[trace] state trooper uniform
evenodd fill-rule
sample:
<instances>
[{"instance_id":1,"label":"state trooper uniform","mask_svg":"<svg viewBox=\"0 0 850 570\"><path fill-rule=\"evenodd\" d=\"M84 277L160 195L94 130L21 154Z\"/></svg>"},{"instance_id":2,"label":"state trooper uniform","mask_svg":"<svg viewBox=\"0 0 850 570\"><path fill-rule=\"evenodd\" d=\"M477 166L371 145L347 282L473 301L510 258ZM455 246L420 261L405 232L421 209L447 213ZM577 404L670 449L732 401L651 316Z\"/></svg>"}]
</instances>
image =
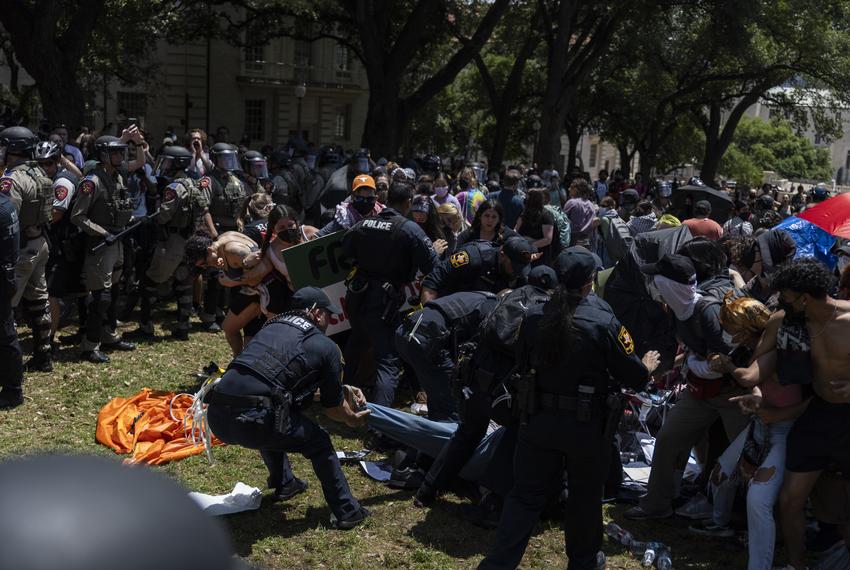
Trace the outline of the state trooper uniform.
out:
<instances>
[{"instance_id":1,"label":"state trooper uniform","mask_svg":"<svg viewBox=\"0 0 850 570\"><path fill-rule=\"evenodd\" d=\"M191 151L179 146L165 147L157 162L155 173L158 179L168 183L163 192L159 213L155 219L159 230L151 262L145 274L144 291L141 305L140 332L149 336L154 334L151 318L151 308L157 297L157 286L173 277L178 307L178 322L173 337L182 340L188 340L192 302L192 287L194 272L185 262L185 252L186 242L200 224L210 202L210 178L204 177L196 181L184 175L192 159Z\"/></svg>"},{"instance_id":2,"label":"state trooper uniform","mask_svg":"<svg viewBox=\"0 0 850 570\"><path fill-rule=\"evenodd\" d=\"M15 271L19 250L19 224L16 209L12 201L4 194L0 194L0 369L2 373L0 377L0 408L9 408L19 405L23 402L22 389L23 374L22 351L18 340L13 311L12 300L16 286Z\"/></svg>"},{"instance_id":3,"label":"state trooper uniform","mask_svg":"<svg viewBox=\"0 0 850 570\"><path fill-rule=\"evenodd\" d=\"M427 302L423 308L408 315L396 331L395 345L399 355L414 371L428 398L428 418L434 421L446 421L455 422L459 420L456 401L451 392L461 346L477 337L482 320L498 303L495 293L479 292L461 292Z\"/></svg>"},{"instance_id":4,"label":"state trooper uniform","mask_svg":"<svg viewBox=\"0 0 850 570\"><path fill-rule=\"evenodd\" d=\"M119 153L123 153L122 163L126 160L127 145L116 137L102 136L95 141L95 150L100 161L95 168L80 181L70 220L87 235L83 268L85 286L90 295L85 337L81 343L81 357L95 363L108 362L108 357L100 352L101 342L107 348L118 350L133 350L136 346L122 340L117 332L116 299L112 289L119 284L123 265L123 245L115 236L125 229L131 218L135 207L133 197L129 194L119 171L121 164L115 164L114 157ZM114 174L109 175L104 164L108 160ZM95 252L91 249L102 242L108 244Z\"/></svg>"},{"instance_id":5,"label":"state trooper uniform","mask_svg":"<svg viewBox=\"0 0 850 570\"><path fill-rule=\"evenodd\" d=\"M582 293L592 280L596 269L596 261L590 252L580 247L572 247L561 253L555 264L561 286L579 297L572 316L573 338L567 353L560 355L555 365L547 361L541 351L545 304L530 308L520 329L518 353L521 361L523 382L527 383L529 399L518 403L527 422L520 426L514 461L515 484L506 501L493 547L478 568L517 568L541 512L563 488L563 473L566 468L568 493L564 531L570 570L589 570L597 568L597 556L602 540L602 494L610 447L605 438L606 427L615 415L618 424L620 414L607 414L606 402L611 386L618 392L621 384L638 390L648 381L648 371L635 353L633 339L603 301Z\"/></svg>"},{"instance_id":6,"label":"state trooper uniform","mask_svg":"<svg viewBox=\"0 0 850 570\"><path fill-rule=\"evenodd\" d=\"M371 344L377 369L377 375L370 401L379 405L392 406L400 370L394 343L395 331L399 323L398 312L405 301L404 288L415 276L417 269L424 274L430 273L437 256L430 241L419 226L392 207L387 207L376 216L363 219L349 229L342 240L342 255L352 260L355 268L347 282L346 305L352 328L352 336ZM354 355L347 355L349 360L354 361Z\"/></svg>"},{"instance_id":7,"label":"state trooper uniform","mask_svg":"<svg viewBox=\"0 0 850 570\"><path fill-rule=\"evenodd\" d=\"M439 297L461 291L486 291L497 293L507 288L522 285L530 269L531 254L537 251L536 247L523 238L515 236L507 239L501 247L489 241L477 240L467 243L446 259L439 261L434 268L423 280L423 288L435 291ZM509 263L504 262L500 255L503 251Z\"/></svg>"},{"instance_id":8,"label":"state trooper uniform","mask_svg":"<svg viewBox=\"0 0 850 570\"><path fill-rule=\"evenodd\" d=\"M320 391L320 404L327 409L343 405L342 357L338 346L325 335L308 314L314 308L321 308L332 314L341 314L341 309L333 306L321 290L307 286L293 296L292 306L299 309L283 313L268 321L245 348L231 363L225 373L205 399L209 405L207 418L212 432L223 442L259 450L269 472L268 486L275 489L278 497L289 498L305 490L307 484L293 476L287 453L298 452L311 461L314 470L321 483L324 496L333 514L330 522L337 528L352 528L369 514L352 495L328 433L301 412L311 404L316 389Z\"/></svg>"},{"instance_id":9,"label":"state trooper uniform","mask_svg":"<svg viewBox=\"0 0 850 570\"><path fill-rule=\"evenodd\" d=\"M208 173L210 182L210 200L209 211L219 234L229 231L237 231L236 221L245 199L249 197L249 190L235 172L240 169L236 147L227 143L217 143L210 148L210 157L215 167L212 171ZM220 312L223 316L223 310L226 305L226 292L219 283L217 278L219 271L211 268L206 275L207 282L204 297L204 305L201 320L212 331L219 330L216 321Z\"/></svg>"},{"instance_id":10,"label":"state trooper uniform","mask_svg":"<svg viewBox=\"0 0 850 570\"><path fill-rule=\"evenodd\" d=\"M0 146L5 147L8 167L0 181L0 192L10 199L18 211L21 250L15 270L16 290L12 298L12 306L16 307L23 302L24 312L34 335L33 358L25 365L28 369L48 372L52 370L50 338L51 321L49 309L46 272L49 255L49 246L47 230L52 217L53 189L52 182L36 164L27 161L33 157L37 139L33 133L24 127L10 127L0 132Z\"/></svg>"}]
</instances>

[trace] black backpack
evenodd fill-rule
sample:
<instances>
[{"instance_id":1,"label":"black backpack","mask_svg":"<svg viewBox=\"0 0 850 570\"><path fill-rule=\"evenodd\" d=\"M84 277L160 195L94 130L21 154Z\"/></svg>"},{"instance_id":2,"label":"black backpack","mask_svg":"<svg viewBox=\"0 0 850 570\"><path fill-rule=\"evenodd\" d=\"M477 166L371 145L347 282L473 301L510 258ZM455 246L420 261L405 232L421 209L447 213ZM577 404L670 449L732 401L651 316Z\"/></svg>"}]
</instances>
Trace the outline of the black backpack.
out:
<instances>
[{"instance_id":1,"label":"black backpack","mask_svg":"<svg viewBox=\"0 0 850 570\"><path fill-rule=\"evenodd\" d=\"M480 342L497 351L513 357L520 327L527 312L530 308L548 301L550 297L546 292L532 285L526 285L501 296L498 304L485 318L481 324Z\"/></svg>"}]
</instances>

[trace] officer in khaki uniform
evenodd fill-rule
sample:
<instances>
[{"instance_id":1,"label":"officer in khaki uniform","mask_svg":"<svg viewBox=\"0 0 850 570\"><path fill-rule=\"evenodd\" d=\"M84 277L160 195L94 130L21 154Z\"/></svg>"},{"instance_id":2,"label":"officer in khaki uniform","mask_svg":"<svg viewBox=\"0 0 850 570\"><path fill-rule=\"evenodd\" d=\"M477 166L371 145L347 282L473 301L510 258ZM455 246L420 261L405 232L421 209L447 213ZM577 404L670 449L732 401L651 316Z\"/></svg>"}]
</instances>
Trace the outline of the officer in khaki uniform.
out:
<instances>
[{"instance_id":1,"label":"officer in khaki uniform","mask_svg":"<svg viewBox=\"0 0 850 570\"><path fill-rule=\"evenodd\" d=\"M185 170L192 162L192 152L181 146L167 146L157 160L155 172L158 181L167 185L164 190L159 214L155 219L159 227L159 235L150 265L145 275L144 292L141 303L140 333L151 338L155 334L151 320L151 308L157 297L157 286L174 276L174 287L178 297L178 324L173 333L175 339L188 340L189 323L192 307L192 285L194 274L185 262L185 249L187 240L200 224L205 216L209 216L208 209L210 198L210 178L204 177L197 181L187 177Z\"/></svg>"},{"instance_id":2,"label":"officer in khaki uniform","mask_svg":"<svg viewBox=\"0 0 850 570\"><path fill-rule=\"evenodd\" d=\"M236 146L226 143L217 143L210 148L210 156L215 168L209 173L210 185L210 203L209 210L217 233L211 237L215 240L218 235L230 231L237 231L236 220L245 199L249 197L250 192L246 185L241 181L235 172L240 170L240 163ZM218 271L211 271L207 276L207 285L204 297L204 304L201 320L209 332L216 332L221 329L216 322L218 313L224 314L225 294L217 279Z\"/></svg>"},{"instance_id":3,"label":"officer in khaki uniform","mask_svg":"<svg viewBox=\"0 0 850 570\"><path fill-rule=\"evenodd\" d=\"M135 205L132 197L128 192L120 172L125 164L127 156L127 144L115 136L101 136L95 142L95 152L98 164L79 184L70 220L87 235L83 272L86 289L91 294L85 337L81 344L81 357L89 362L98 363L108 362L109 358L100 351L101 341L105 348L116 350L135 350L135 345L122 340L116 331L115 299L112 288L120 281L123 258L122 244L116 237L130 221ZM106 246L93 253L91 248L105 241Z\"/></svg>"},{"instance_id":4,"label":"officer in khaki uniform","mask_svg":"<svg viewBox=\"0 0 850 570\"><path fill-rule=\"evenodd\" d=\"M23 308L34 337L33 356L25 365L26 370L47 372L52 371L50 336L51 322L49 313L46 274L49 251L46 229L50 223L53 198L52 182L32 159L38 139L28 128L16 126L4 129L0 134L0 147L5 153L6 170L0 181L0 192L10 199L17 210L20 223L20 255L15 268L16 291L12 298L12 306L17 307L23 300Z\"/></svg>"}]
</instances>

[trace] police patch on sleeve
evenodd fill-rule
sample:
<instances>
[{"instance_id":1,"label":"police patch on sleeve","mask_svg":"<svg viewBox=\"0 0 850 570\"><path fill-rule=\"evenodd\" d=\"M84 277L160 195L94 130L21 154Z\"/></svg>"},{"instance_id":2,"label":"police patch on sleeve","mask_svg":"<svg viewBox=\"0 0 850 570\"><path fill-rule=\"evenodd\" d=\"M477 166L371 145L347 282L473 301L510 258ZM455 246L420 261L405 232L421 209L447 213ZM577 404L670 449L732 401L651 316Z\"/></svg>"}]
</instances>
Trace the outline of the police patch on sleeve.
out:
<instances>
[{"instance_id":1,"label":"police patch on sleeve","mask_svg":"<svg viewBox=\"0 0 850 570\"><path fill-rule=\"evenodd\" d=\"M630 334L625 326L621 326L617 338L618 342L626 354L630 355L634 353L634 342Z\"/></svg>"},{"instance_id":2,"label":"police patch on sleeve","mask_svg":"<svg viewBox=\"0 0 850 570\"><path fill-rule=\"evenodd\" d=\"M209 188L210 184L210 179L207 177L202 177L199 181L199 187L203 189Z\"/></svg>"},{"instance_id":3,"label":"police patch on sleeve","mask_svg":"<svg viewBox=\"0 0 850 570\"><path fill-rule=\"evenodd\" d=\"M81 182L80 191L85 194L92 194L95 189L95 185L93 181L89 179L86 179Z\"/></svg>"},{"instance_id":4,"label":"police patch on sleeve","mask_svg":"<svg viewBox=\"0 0 850 570\"><path fill-rule=\"evenodd\" d=\"M68 190L64 185L59 184L54 188L54 192L55 200L60 202L65 200L68 195Z\"/></svg>"},{"instance_id":5,"label":"police patch on sleeve","mask_svg":"<svg viewBox=\"0 0 850 570\"><path fill-rule=\"evenodd\" d=\"M3 177L0 181L0 192L6 194L10 193L13 186L13 180L7 177Z\"/></svg>"},{"instance_id":6,"label":"police patch on sleeve","mask_svg":"<svg viewBox=\"0 0 850 570\"><path fill-rule=\"evenodd\" d=\"M453 254L450 258L450 263L453 268L459 268L468 264L470 260L467 251L461 251Z\"/></svg>"},{"instance_id":7,"label":"police patch on sleeve","mask_svg":"<svg viewBox=\"0 0 850 570\"><path fill-rule=\"evenodd\" d=\"M177 196L175 188L172 186L168 186L165 190L163 196L163 202L167 202L175 200Z\"/></svg>"}]
</instances>

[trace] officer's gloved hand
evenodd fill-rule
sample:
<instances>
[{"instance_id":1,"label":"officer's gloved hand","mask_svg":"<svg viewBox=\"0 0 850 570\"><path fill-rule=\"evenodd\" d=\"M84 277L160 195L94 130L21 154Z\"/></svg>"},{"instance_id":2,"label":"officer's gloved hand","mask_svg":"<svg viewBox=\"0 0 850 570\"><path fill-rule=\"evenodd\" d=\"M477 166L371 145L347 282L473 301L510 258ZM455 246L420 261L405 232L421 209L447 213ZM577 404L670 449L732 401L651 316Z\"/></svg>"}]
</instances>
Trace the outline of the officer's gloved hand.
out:
<instances>
[{"instance_id":1,"label":"officer's gloved hand","mask_svg":"<svg viewBox=\"0 0 850 570\"><path fill-rule=\"evenodd\" d=\"M117 241L117 237L114 235L110 233L109 233L104 236L104 241L108 247L112 245Z\"/></svg>"}]
</instances>

